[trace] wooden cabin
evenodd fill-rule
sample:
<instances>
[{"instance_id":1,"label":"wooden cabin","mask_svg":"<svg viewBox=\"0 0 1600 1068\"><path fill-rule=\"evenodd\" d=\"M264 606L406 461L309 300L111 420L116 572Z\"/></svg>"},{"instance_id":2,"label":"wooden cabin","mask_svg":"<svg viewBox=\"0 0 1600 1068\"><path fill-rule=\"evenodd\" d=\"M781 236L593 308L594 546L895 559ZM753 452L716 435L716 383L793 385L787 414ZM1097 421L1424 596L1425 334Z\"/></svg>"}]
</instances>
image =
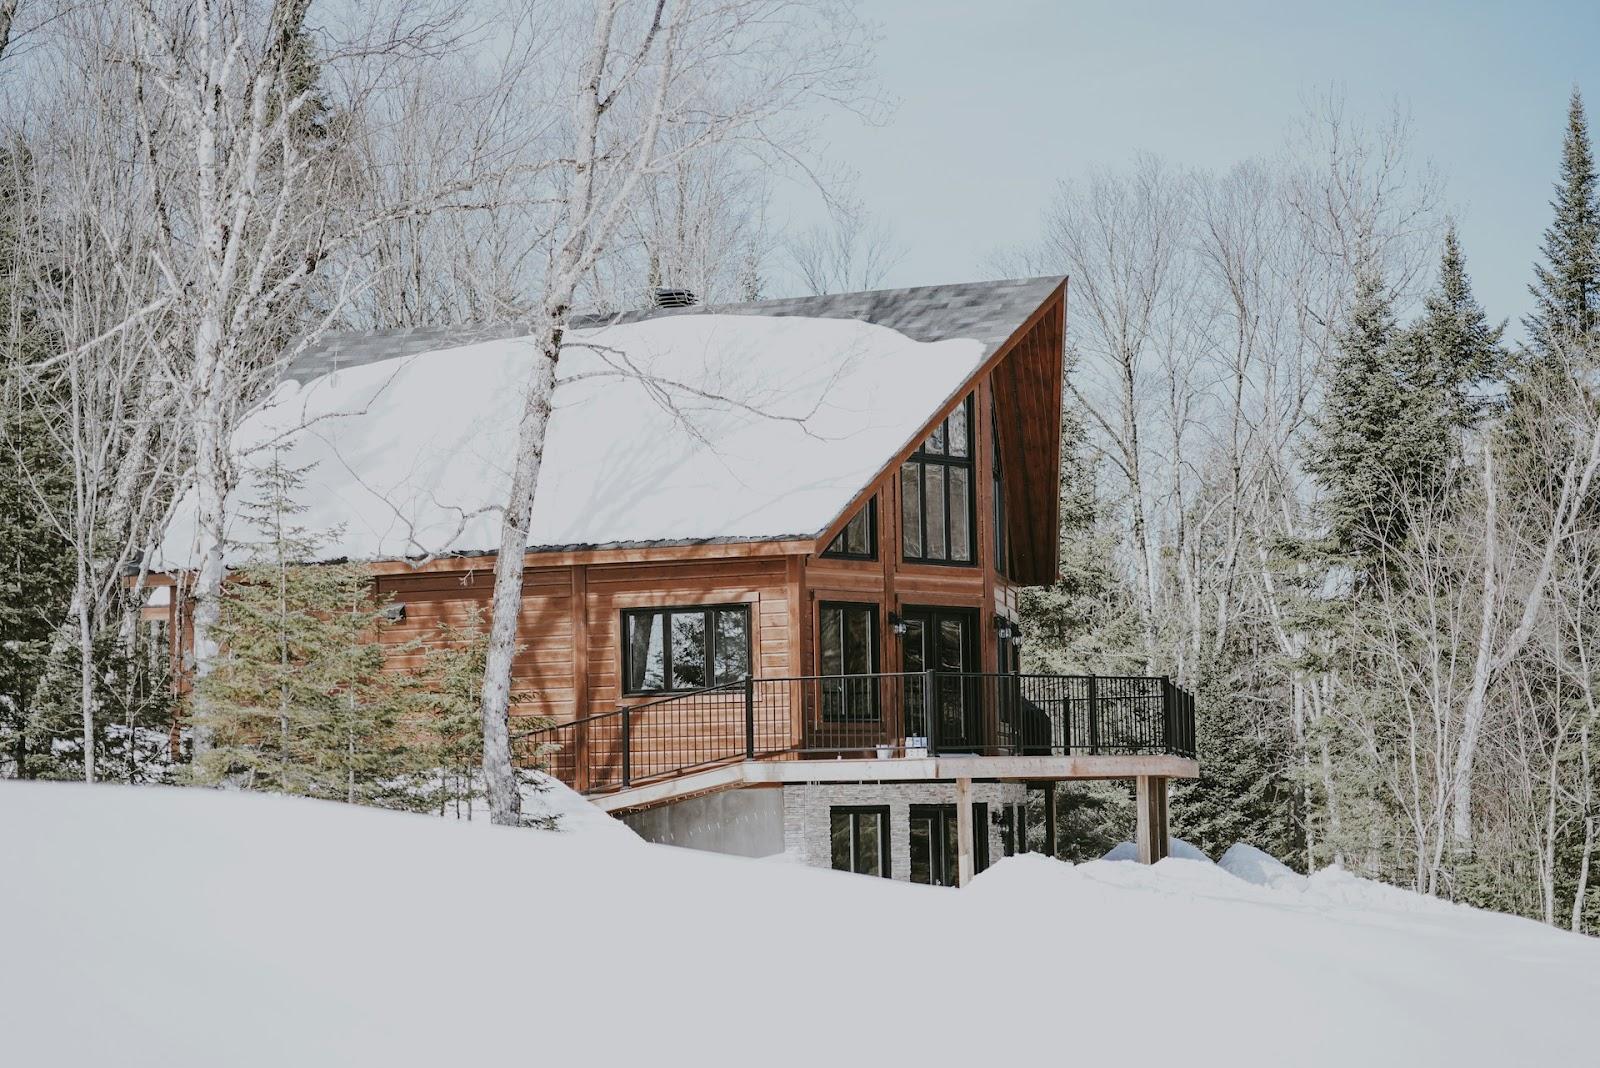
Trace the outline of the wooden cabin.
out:
<instances>
[{"instance_id":1,"label":"wooden cabin","mask_svg":"<svg viewBox=\"0 0 1600 1068\"><path fill-rule=\"evenodd\" d=\"M1055 780L1122 777L1137 781L1141 857L1150 862L1166 853L1166 780L1196 775L1192 701L1165 679L1022 675L1018 591L1057 578L1060 425L1067 279L1043 278L647 311L578 322L599 331L601 362L574 378L614 376L569 410L558 403L547 461L565 482L541 484L526 564L516 709L556 725L519 734L522 753L653 840L755 856L789 852L812 864L932 883L963 882L992 859L1027 847L1028 789L1044 790L1045 848L1053 850ZM352 503L383 476L359 469L366 447L340 454L310 511L311 521L362 525L368 532L339 553L369 560L381 591L403 608L392 641L436 641L440 622L465 623L490 597L498 528L455 504L455 525L428 513L470 467L432 472L426 498L383 493L396 518ZM291 367L285 402L313 411L319 390L370 389L352 411L409 388L423 398L481 372L484 388L459 443L494 436L494 410L506 406L487 354L520 332L512 327L394 332L330 338ZM671 382L699 366L718 387L689 389L696 405L742 411L730 425L668 443L684 414L635 408L640 351L677 352ZM362 387L347 380L431 358L441 362L440 378ZM750 392L729 400L720 386L761 361ZM410 466L456 462L444 446L421 445ZM766 387L794 374L800 415ZM183 568L181 509L178 536L162 548L173 571ZM705 356L710 337L740 350L729 362ZM829 370L830 346L860 349ZM427 543L427 530L454 536L441 550ZM616 443L653 432L641 447Z\"/></svg>"}]
</instances>

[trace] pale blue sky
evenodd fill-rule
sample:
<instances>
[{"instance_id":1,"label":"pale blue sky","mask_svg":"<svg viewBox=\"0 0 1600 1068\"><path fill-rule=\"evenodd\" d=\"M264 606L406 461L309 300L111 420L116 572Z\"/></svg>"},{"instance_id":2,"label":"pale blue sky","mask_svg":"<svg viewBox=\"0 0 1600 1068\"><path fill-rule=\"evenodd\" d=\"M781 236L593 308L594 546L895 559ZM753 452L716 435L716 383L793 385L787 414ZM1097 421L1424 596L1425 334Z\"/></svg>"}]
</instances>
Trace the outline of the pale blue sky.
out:
<instances>
[{"instance_id":1,"label":"pale blue sky","mask_svg":"<svg viewBox=\"0 0 1600 1068\"><path fill-rule=\"evenodd\" d=\"M890 223L909 250L885 284L910 285L982 278L990 251L1028 238L1058 177L1074 177L1095 165L1118 166L1143 149L1183 166L1216 167L1279 149L1307 98L1337 83L1354 115L1378 118L1395 99L1411 109L1417 150L1444 173L1477 290L1492 317L1518 319L1528 308L1526 285L1545 224L1569 90L1576 81L1585 93L1593 132L1600 135L1600 0L1549 0L1527 3L1413 2L1120 2L1072 0L862 0L862 12L882 26L878 71L884 89L900 101L888 126L871 129L841 118L826 124L830 155L860 172L859 193L873 212Z\"/></svg>"}]
</instances>

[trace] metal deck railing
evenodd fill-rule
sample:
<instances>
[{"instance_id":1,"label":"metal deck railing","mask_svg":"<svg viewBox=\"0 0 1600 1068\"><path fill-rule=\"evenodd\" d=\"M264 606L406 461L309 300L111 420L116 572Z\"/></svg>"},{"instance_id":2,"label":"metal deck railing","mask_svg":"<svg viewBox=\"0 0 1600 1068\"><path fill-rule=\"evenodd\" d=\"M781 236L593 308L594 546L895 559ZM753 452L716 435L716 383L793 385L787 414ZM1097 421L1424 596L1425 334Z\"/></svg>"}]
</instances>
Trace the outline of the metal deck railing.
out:
<instances>
[{"instance_id":1,"label":"metal deck railing","mask_svg":"<svg viewBox=\"0 0 1600 1068\"><path fill-rule=\"evenodd\" d=\"M606 792L670 778L727 762L770 758L825 759L856 757L912 758L954 754L997 756L1196 755L1193 696L1163 677L1027 675L931 671L927 672L753 679L656 698L531 732L523 738L524 757L537 758L554 776L582 792Z\"/></svg>"}]
</instances>

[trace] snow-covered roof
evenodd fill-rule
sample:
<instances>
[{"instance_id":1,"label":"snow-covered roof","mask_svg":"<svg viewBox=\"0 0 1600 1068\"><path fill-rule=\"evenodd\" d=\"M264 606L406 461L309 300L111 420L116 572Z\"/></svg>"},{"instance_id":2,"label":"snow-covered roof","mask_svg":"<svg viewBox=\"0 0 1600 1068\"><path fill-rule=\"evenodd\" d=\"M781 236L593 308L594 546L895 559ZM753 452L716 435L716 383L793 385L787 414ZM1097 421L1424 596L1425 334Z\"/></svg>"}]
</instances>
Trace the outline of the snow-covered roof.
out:
<instances>
[{"instance_id":1,"label":"snow-covered roof","mask_svg":"<svg viewBox=\"0 0 1600 1068\"><path fill-rule=\"evenodd\" d=\"M578 321L567 336L530 537L530 549L812 537L818 535L1058 286L1060 279L1037 279L638 313ZM334 336L296 362L267 401L244 421L233 443L241 471L261 467L279 450L283 466L306 469L295 522L323 539L318 558L382 559L490 551L499 544L499 507L509 483L525 382L534 365L527 329L511 326ZM154 564L160 570L194 567L195 504L192 492L180 502ZM241 506L262 496L258 479L248 474L230 502L229 539L258 541Z\"/></svg>"}]
</instances>

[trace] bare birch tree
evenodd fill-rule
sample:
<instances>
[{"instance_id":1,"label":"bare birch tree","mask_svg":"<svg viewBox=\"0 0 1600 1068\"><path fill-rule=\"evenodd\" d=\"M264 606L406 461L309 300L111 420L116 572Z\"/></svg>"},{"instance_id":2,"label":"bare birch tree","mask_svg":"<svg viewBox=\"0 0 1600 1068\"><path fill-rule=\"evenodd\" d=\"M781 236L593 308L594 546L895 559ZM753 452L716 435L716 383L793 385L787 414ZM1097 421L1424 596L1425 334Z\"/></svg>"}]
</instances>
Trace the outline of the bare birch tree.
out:
<instances>
[{"instance_id":1,"label":"bare birch tree","mask_svg":"<svg viewBox=\"0 0 1600 1068\"><path fill-rule=\"evenodd\" d=\"M751 144L774 144L785 116L811 101L848 99L859 90L863 56L859 27L850 12L833 4L780 0L594 0L582 24L587 38L575 44L572 67L561 72L567 107L558 138L560 166L553 173L552 252L532 321L534 360L523 397L516 456L498 545L482 706L485 778L493 821L499 824L520 823L520 794L510 746L508 708L528 538L568 315L597 263L610 251L644 184L688 156L709 146L741 140Z\"/></svg>"}]
</instances>

